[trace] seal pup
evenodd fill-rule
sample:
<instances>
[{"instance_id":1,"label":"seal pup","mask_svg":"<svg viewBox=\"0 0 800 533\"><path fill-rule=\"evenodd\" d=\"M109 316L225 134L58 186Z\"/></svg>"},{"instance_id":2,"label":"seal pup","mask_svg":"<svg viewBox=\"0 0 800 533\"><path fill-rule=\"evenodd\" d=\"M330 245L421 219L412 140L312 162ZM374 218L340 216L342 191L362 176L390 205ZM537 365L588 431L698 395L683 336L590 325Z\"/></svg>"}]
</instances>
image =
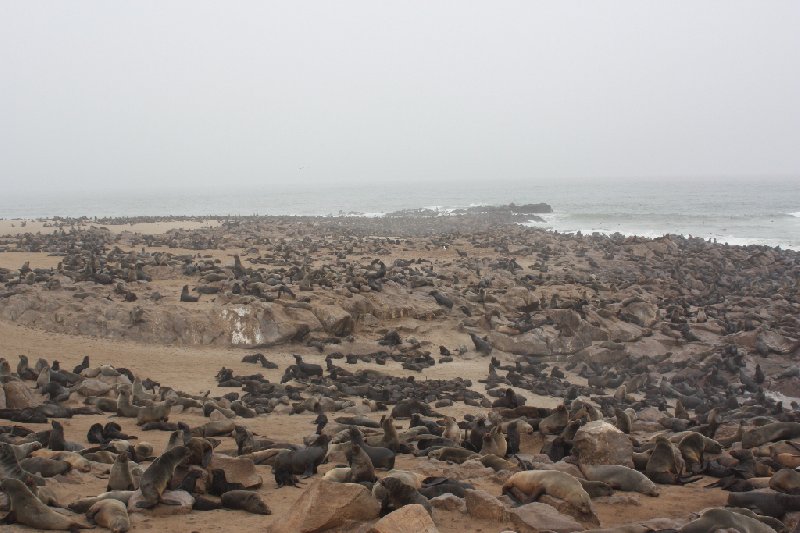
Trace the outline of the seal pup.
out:
<instances>
[{"instance_id":1,"label":"seal pup","mask_svg":"<svg viewBox=\"0 0 800 533\"><path fill-rule=\"evenodd\" d=\"M140 483L140 489L144 500L138 503L138 507L151 508L158 504L164 491L167 487L174 473L176 467L190 455L190 450L184 446L179 446L165 452L154 461L143 474Z\"/></svg>"},{"instance_id":2,"label":"seal pup","mask_svg":"<svg viewBox=\"0 0 800 533\"><path fill-rule=\"evenodd\" d=\"M11 511L6 518L6 523L17 523L44 530L66 530L89 529L93 526L82 523L71 517L59 513L49 508L34 495L23 482L13 478L6 478L0 484L0 489L8 495Z\"/></svg>"},{"instance_id":3,"label":"seal pup","mask_svg":"<svg viewBox=\"0 0 800 533\"><path fill-rule=\"evenodd\" d=\"M116 458L114 463L111 468L107 488L108 492L116 490L134 490L136 489L129 467L128 453L119 453Z\"/></svg>"},{"instance_id":4,"label":"seal pup","mask_svg":"<svg viewBox=\"0 0 800 533\"><path fill-rule=\"evenodd\" d=\"M23 470L34 474L38 474L46 478L64 474L68 472L72 469L72 465L68 462L59 460L50 459L43 457L33 457L20 460L20 465Z\"/></svg>"},{"instance_id":5,"label":"seal pup","mask_svg":"<svg viewBox=\"0 0 800 533\"><path fill-rule=\"evenodd\" d=\"M288 486L292 486L297 487L299 481L294 473L293 462L294 450L283 450L276 455L273 462L272 468L275 480L278 488Z\"/></svg>"},{"instance_id":6,"label":"seal pup","mask_svg":"<svg viewBox=\"0 0 800 533\"><path fill-rule=\"evenodd\" d=\"M396 477L385 477L373 485L372 495L381 503L381 514L387 514L406 505L413 504L420 504L427 510L430 515L432 511L431 505L426 497L419 493L417 489L405 483L400 479Z\"/></svg>"},{"instance_id":7,"label":"seal pup","mask_svg":"<svg viewBox=\"0 0 800 533\"><path fill-rule=\"evenodd\" d=\"M191 296L188 285L184 285L182 288L180 298L180 302L188 302L192 303L194 302L198 302L200 297L198 296Z\"/></svg>"},{"instance_id":8,"label":"seal pup","mask_svg":"<svg viewBox=\"0 0 800 533\"><path fill-rule=\"evenodd\" d=\"M245 490L232 490L222 494L221 499L221 503L224 508L236 510L242 510L250 513L262 515L270 515L272 513L268 506L258 494L254 492Z\"/></svg>"},{"instance_id":9,"label":"seal pup","mask_svg":"<svg viewBox=\"0 0 800 533\"><path fill-rule=\"evenodd\" d=\"M116 499L108 498L99 501L93 504L86 513L86 516L89 521L112 531L112 533L124 533L130 530L130 522L126 504Z\"/></svg>"}]
</instances>

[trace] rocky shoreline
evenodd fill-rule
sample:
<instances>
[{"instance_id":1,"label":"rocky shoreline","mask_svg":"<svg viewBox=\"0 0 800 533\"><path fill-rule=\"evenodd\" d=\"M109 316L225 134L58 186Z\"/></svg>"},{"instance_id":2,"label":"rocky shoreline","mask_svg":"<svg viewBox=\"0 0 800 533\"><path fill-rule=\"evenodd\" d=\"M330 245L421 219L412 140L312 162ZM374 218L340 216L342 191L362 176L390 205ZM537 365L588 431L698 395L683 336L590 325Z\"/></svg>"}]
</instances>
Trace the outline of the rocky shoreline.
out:
<instances>
[{"instance_id":1,"label":"rocky shoreline","mask_svg":"<svg viewBox=\"0 0 800 533\"><path fill-rule=\"evenodd\" d=\"M125 501L133 530L154 526L179 531L212 528L225 527L227 508L216 470L271 509L271 515L243 518L238 530L311 531L577 531L582 530L793 531L800 517L800 487L793 469L800 465L800 253L760 246L729 246L676 236L658 238L558 234L518 224L550 209L546 204L481 206L442 216L416 209L380 217L293 217L60 219L43 232L0 236L0 265L25 257L16 268L0 267L0 322L22 328L14 346L29 346L29 365L2 348L0 416L23 426L0 426L0 440L13 448L20 467L0 465L0 477L19 477L34 456L72 465L37 486L55 493L46 503L67 506L104 491L97 487L123 454L134 479L150 470L153 458L182 445L208 451L179 464L167 489L179 505L136 506L143 493L122 489L107 498ZM93 339L121 350L39 354L38 334ZM185 361L141 360L125 354L132 342L149 347L180 347ZM107 425L112 414L128 438L91 440L87 424ZM141 233L142 224L201 222L214 218L212 226ZM223 368L190 362L208 350L219 350ZM163 404L151 432L136 417ZM294 483L311 461L315 472L296 489L275 486ZM68 493L62 487L82 482L87 490ZM86 355L90 364L68 372Z\"/></svg>"}]
</instances>

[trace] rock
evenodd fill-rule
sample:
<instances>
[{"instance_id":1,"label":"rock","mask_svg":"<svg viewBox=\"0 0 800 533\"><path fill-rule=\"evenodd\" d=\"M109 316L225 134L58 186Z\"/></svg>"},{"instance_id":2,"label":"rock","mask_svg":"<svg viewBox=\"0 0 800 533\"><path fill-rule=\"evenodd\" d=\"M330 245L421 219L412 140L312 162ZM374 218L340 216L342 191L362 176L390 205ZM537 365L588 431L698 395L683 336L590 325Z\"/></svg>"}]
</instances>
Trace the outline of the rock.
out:
<instances>
[{"instance_id":1,"label":"rock","mask_svg":"<svg viewBox=\"0 0 800 533\"><path fill-rule=\"evenodd\" d=\"M399 509L392 512L381 519L369 530L369 533L439 533L431 517L423 506L419 504L410 504L404 506Z\"/></svg>"},{"instance_id":2,"label":"rock","mask_svg":"<svg viewBox=\"0 0 800 533\"><path fill-rule=\"evenodd\" d=\"M508 514L518 533L538 533L541 531L553 531L557 533L570 533L576 531L581 531L585 529L581 524L570 517L562 514L552 507L546 504L536 502L531 503L509 510Z\"/></svg>"},{"instance_id":3,"label":"rock","mask_svg":"<svg viewBox=\"0 0 800 533\"><path fill-rule=\"evenodd\" d=\"M622 316L626 319L642 327L651 327L657 322L659 317L658 313L658 309L655 305L645 302L632 302L624 307L622 311Z\"/></svg>"},{"instance_id":4,"label":"rock","mask_svg":"<svg viewBox=\"0 0 800 533\"><path fill-rule=\"evenodd\" d=\"M317 532L336 527L352 521L361 522L374 519L379 516L381 504L372 496L370 491L362 485L349 483L334 483L320 479L311 484L301 495L293 506L293 511L286 521L276 525L272 531L276 533L308 533Z\"/></svg>"},{"instance_id":5,"label":"rock","mask_svg":"<svg viewBox=\"0 0 800 533\"><path fill-rule=\"evenodd\" d=\"M83 380L77 387L75 390L84 397L95 396L105 396L112 389L112 385L97 378L89 378Z\"/></svg>"},{"instance_id":6,"label":"rock","mask_svg":"<svg viewBox=\"0 0 800 533\"><path fill-rule=\"evenodd\" d=\"M517 355L545 356L550 355L550 351L545 340L531 332L513 336L493 331L488 334L489 340L493 347L501 351Z\"/></svg>"},{"instance_id":7,"label":"rock","mask_svg":"<svg viewBox=\"0 0 800 533\"><path fill-rule=\"evenodd\" d=\"M778 333L771 331L763 331L756 340L762 342L765 347L769 350L782 355L785 355L791 352L797 348L798 344L797 342L793 342Z\"/></svg>"},{"instance_id":8,"label":"rock","mask_svg":"<svg viewBox=\"0 0 800 533\"><path fill-rule=\"evenodd\" d=\"M23 381L9 381L3 385L5 396L5 402L8 409L20 409L34 407L42 403L34 395L30 388Z\"/></svg>"},{"instance_id":9,"label":"rock","mask_svg":"<svg viewBox=\"0 0 800 533\"><path fill-rule=\"evenodd\" d=\"M137 490L131 496L128 502L128 513L137 513L141 512L153 516L167 516L187 514L191 512L195 500L188 492L181 490L171 491L167 490L162 493L162 502L152 508L148 509L138 507L138 503L143 501L141 490Z\"/></svg>"},{"instance_id":10,"label":"rock","mask_svg":"<svg viewBox=\"0 0 800 533\"><path fill-rule=\"evenodd\" d=\"M490 519L494 521L503 521L506 511L504 505L495 497L485 491L477 489L467 489L465 492L465 501L468 514L474 518L485 519Z\"/></svg>"},{"instance_id":11,"label":"rock","mask_svg":"<svg viewBox=\"0 0 800 533\"><path fill-rule=\"evenodd\" d=\"M352 316L341 307L333 305L319 305L313 307L313 312L322 325L326 332L341 337L353 333L354 323Z\"/></svg>"},{"instance_id":12,"label":"rock","mask_svg":"<svg viewBox=\"0 0 800 533\"><path fill-rule=\"evenodd\" d=\"M630 439L616 427L602 420L586 423L577 432L574 439L574 452L582 463L587 464L614 465L621 465L633 468L632 454L633 450Z\"/></svg>"},{"instance_id":13,"label":"rock","mask_svg":"<svg viewBox=\"0 0 800 533\"><path fill-rule=\"evenodd\" d=\"M0 385L0 409L4 409L8 407L7 406L5 391L4 386L1 382Z\"/></svg>"},{"instance_id":14,"label":"rock","mask_svg":"<svg viewBox=\"0 0 800 533\"><path fill-rule=\"evenodd\" d=\"M590 346L581 350L575 354L577 358L587 363L595 363L604 365L608 365L620 362L626 358L627 354L623 345L613 346L617 343L609 343L609 345L602 344Z\"/></svg>"},{"instance_id":15,"label":"rock","mask_svg":"<svg viewBox=\"0 0 800 533\"><path fill-rule=\"evenodd\" d=\"M464 499L449 493L430 499L430 504L435 508L451 511L457 510L462 512L466 512L466 504Z\"/></svg>"},{"instance_id":16,"label":"rock","mask_svg":"<svg viewBox=\"0 0 800 533\"><path fill-rule=\"evenodd\" d=\"M214 453L208 468L210 471L214 469L221 469L225 472L226 480L230 483L240 483L246 489L251 489L260 487L263 482L262 478L256 471L253 461L248 458L234 458Z\"/></svg>"},{"instance_id":17,"label":"rock","mask_svg":"<svg viewBox=\"0 0 800 533\"><path fill-rule=\"evenodd\" d=\"M587 513L581 511L566 501L544 494L539 498L538 502L549 505L555 509L560 513L570 516L579 522L597 527L600 527L600 522L592 506L592 510Z\"/></svg>"}]
</instances>

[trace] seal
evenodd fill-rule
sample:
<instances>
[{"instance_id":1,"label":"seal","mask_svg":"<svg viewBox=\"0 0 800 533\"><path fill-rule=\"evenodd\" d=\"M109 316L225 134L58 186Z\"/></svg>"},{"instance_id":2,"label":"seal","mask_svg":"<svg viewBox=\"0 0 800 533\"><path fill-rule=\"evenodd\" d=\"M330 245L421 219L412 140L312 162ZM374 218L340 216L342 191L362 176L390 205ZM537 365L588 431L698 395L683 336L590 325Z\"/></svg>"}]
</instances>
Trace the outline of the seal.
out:
<instances>
[{"instance_id":1,"label":"seal","mask_svg":"<svg viewBox=\"0 0 800 533\"><path fill-rule=\"evenodd\" d=\"M800 510L800 495L791 495L778 492L761 492L751 491L741 493L729 492L728 497L727 506L736 507L742 507L759 511L762 514L781 519L787 512Z\"/></svg>"},{"instance_id":2,"label":"seal","mask_svg":"<svg viewBox=\"0 0 800 533\"><path fill-rule=\"evenodd\" d=\"M421 494L416 488L405 483L400 479L396 477L386 477L377 482L373 487L372 495L381 503L381 513L385 514L409 504L420 504L427 510L429 514L433 511L427 498Z\"/></svg>"},{"instance_id":3,"label":"seal","mask_svg":"<svg viewBox=\"0 0 800 533\"><path fill-rule=\"evenodd\" d=\"M478 454L464 448L456 447L442 447L428 452L428 457L442 461L451 462L461 464L467 460L480 457Z\"/></svg>"},{"instance_id":4,"label":"seal","mask_svg":"<svg viewBox=\"0 0 800 533\"><path fill-rule=\"evenodd\" d=\"M294 474L293 464L294 450L283 450L274 457L272 468L276 483L278 488L286 486L292 486L297 487L299 481Z\"/></svg>"},{"instance_id":5,"label":"seal","mask_svg":"<svg viewBox=\"0 0 800 533\"><path fill-rule=\"evenodd\" d=\"M800 494L800 472L794 469L784 468L772 475L769 482L769 487L774 490L780 492L793 495L797 495Z\"/></svg>"},{"instance_id":6,"label":"seal","mask_svg":"<svg viewBox=\"0 0 800 533\"><path fill-rule=\"evenodd\" d=\"M68 462L59 460L55 460L42 457L33 457L21 460L19 463L23 470L31 473L38 474L46 478L67 473L72 469L72 465Z\"/></svg>"},{"instance_id":7,"label":"seal","mask_svg":"<svg viewBox=\"0 0 800 533\"><path fill-rule=\"evenodd\" d=\"M146 423L151 422L167 421L171 408L175 403L174 398L169 398L163 402L152 406L139 408L137 416L137 425L141 426Z\"/></svg>"},{"instance_id":8,"label":"seal","mask_svg":"<svg viewBox=\"0 0 800 533\"><path fill-rule=\"evenodd\" d=\"M232 490L222 494L221 499L222 506L227 509L242 510L250 513L262 515L268 515L272 514L268 506L257 493L245 490Z\"/></svg>"},{"instance_id":9,"label":"seal","mask_svg":"<svg viewBox=\"0 0 800 533\"><path fill-rule=\"evenodd\" d=\"M394 468L396 454L388 448L382 447L375 447L365 444L361 432L355 428L351 428L350 433L351 441L359 445L369 457L372 463L375 468L383 468L387 470Z\"/></svg>"},{"instance_id":10,"label":"seal","mask_svg":"<svg viewBox=\"0 0 800 533\"><path fill-rule=\"evenodd\" d=\"M480 457L480 462L485 466L491 468L497 472L503 470L508 470L510 471L517 470L517 464L513 463L493 454L487 454Z\"/></svg>"},{"instance_id":11,"label":"seal","mask_svg":"<svg viewBox=\"0 0 800 533\"><path fill-rule=\"evenodd\" d=\"M514 473L503 485L502 492L510 495L522 503L529 503L538 499L541 495L546 494L563 500L583 514L593 514L590 497L575 477L559 471L551 470L544 470L540 471L527 471Z\"/></svg>"},{"instance_id":12,"label":"seal","mask_svg":"<svg viewBox=\"0 0 800 533\"><path fill-rule=\"evenodd\" d=\"M138 502L138 507L151 508L158 504L164 491L167 487L177 466L188 457L190 453L189 449L184 446L178 446L164 453L155 460L143 474L140 483L140 488L143 498L142 502Z\"/></svg>"},{"instance_id":13,"label":"seal","mask_svg":"<svg viewBox=\"0 0 800 533\"><path fill-rule=\"evenodd\" d=\"M22 469L12 446L4 442L0 442L0 478L11 478L19 480L30 487L40 486L45 486L45 479L27 472Z\"/></svg>"},{"instance_id":14,"label":"seal","mask_svg":"<svg viewBox=\"0 0 800 533\"><path fill-rule=\"evenodd\" d=\"M656 439L656 444L647 462L645 469L646 476L656 483L667 484L680 484L685 465L682 455L678 449L664 436L658 436Z\"/></svg>"},{"instance_id":15,"label":"seal","mask_svg":"<svg viewBox=\"0 0 800 533\"><path fill-rule=\"evenodd\" d=\"M480 453L484 455L491 454L495 455L501 458L505 457L507 450L507 442L505 436L499 426L495 426L483 436L483 444Z\"/></svg>"},{"instance_id":16,"label":"seal","mask_svg":"<svg viewBox=\"0 0 800 533\"><path fill-rule=\"evenodd\" d=\"M375 470L370 458L358 443L353 442L349 448L345 451L350 468L350 474L347 481L353 483L370 482L375 482L377 478L375 474Z\"/></svg>"},{"instance_id":17,"label":"seal","mask_svg":"<svg viewBox=\"0 0 800 533\"><path fill-rule=\"evenodd\" d=\"M117 456L111 469L107 487L107 492L118 490L136 490L129 468L128 453L120 453Z\"/></svg>"},{"instance_id":18,"label":"seal","mask_svg":"<svg viewBox=\"0 0 800 533\"><path fill-rule=\"evenodd\" d=\"M800 437L800 422L773 422L744 432L741 442L743 448L751 448L775 441L784 439L788 440Z\"/></svg>"},{"instance_id":19,"label":"seal","mask_svg":"<svg viewBox=\"0 0 800 533\"><path fill-rule=\"evenodd\" d=\"M584 490L588 493L591 498L604 497L613 495L614 489L605 483L600 481L592 481L585 479L577 478Z\"/></svg>"},{"instance_id":20,"label":"seal","mask_svg":"<svg viewBox=\"0 0 800 533\"><path fill-rule=\"evenodd\" d=\"M88 529L92 527L80 522L76 519L59 513L49 508L34 495L23 482L13 478L6 478L0 484L0 489L8 495L11 511L6 518L6 523L17 523L44 530L65 530Z\"/></svg>"},{"instance_id":21,"label":"seal","mask_svg":"<svg viewBox=\"0 0 800 533\"><path fill-rule=\"evenodd\" d=\"M117 400L116 409L118 416L129 418L137 418L140 408L132 405L131 403L130 392L126 386L120 389Z\"/></svg>"},{"instance_id":22,"label":"seal","mask_svg":"<svg viewBox=\"0 0 800 533\"><path fill-rule=\"evenodd\" d=\"M617 490L637 492L654 497L660 495L656 486L647 476L636 470L620 465L587 465L581 464L580 467L587 480L602 482Z\"/></svg>"},{"instance_id":23,"label":"seal","mask_svg":"<svg viewBox=\"0 0 800 533\"><path fill-rule=\"evenodd\" d=\"M698 519L690 522L677 531L681 533L707 533L719 530L728 530L737 531L741 533L775 533L774 529L758 520L733 511L728 509L718 508L713 508L703 513Z\"/></svg>"},{"instance_id":24,"label":"seal","mask_svg":"<svg viewBox=\"0 0 800 533\"><path fill-rule=\"evenodd\" d=\"M86 516L89 521L112 531L112 533L124 533L130 530L130 522L127 510L127 505L116 499L109 498L101 500L93 504L86 513Z\"/></svg>"}]
</instances>

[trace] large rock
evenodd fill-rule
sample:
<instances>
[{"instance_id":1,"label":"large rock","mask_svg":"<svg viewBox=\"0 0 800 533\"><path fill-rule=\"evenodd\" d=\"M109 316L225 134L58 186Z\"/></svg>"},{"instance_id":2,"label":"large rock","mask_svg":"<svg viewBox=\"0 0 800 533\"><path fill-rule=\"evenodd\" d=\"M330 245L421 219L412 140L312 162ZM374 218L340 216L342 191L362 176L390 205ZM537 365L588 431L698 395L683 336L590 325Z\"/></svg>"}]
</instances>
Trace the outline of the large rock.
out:
<instances>
[{"instance_id":1,"label":"large rock","mask_svg":"<svg viewBox=\"0 0 800 533\"><path fill-rule=\"evenodd\" d=\"M0 385L0 409L4 409L8 407L7 406L5 391L4 386L1 382Z\"/></svg>"},{"instance_id":2,"label":"large rock","mask_svg":"<svg viewBox=\"0 0 800 533\"><path fill-rule=\"evenodd\" d=\"M622 316L626 319L642 327L651 327L657 322L659 317L658 309L655 305L641 301L640 302L631 302L622 309Z\"/></svg>"},{"instance_id":3,"label":"large rock","mask_svg":"<svg viewBox=\"0 0 800 533\"><path fill-rule=\"evenodd\" d=\"M489 332L489 340L493 347L501 351L517 355L546 356L550 355L550 351L545 340L533 333L529 332L513 336L500 333L496 331Z\"/></svg>"},{"instance_id":4,"label":"large rock","mask_svg":"<svg viewBox=\"0 0 800 533\"><path fill-rule=\"evenodd\" d=\"M423 506L418 504L410 504L404 506L399 509L392 512L381 519L369 530L369 533L439 533L431 517Z\"/></svg>"},{"instance_id":5,"label":"large rock","mask_svg":"<svg viewBox=\"0 0 800 533\"><path fill-rule=\"evenodd\" d=\"M110 392L113 387L110 383L107 383L97 378L87 378L82 381L75 389L78 393L85 397L94 396L103 396Z\"/></svg>"},{"instance_id":6,"label":"large rock","mask_svg":"<svg viewBox=\"0 0 800 533\"><path fill-rule=\"evenodd\" d=\"M23 381L9 381L3 385L5 396L5 402L8 409L21 409L34 407L42 403L34 395L30 388Z\"/></svg>"},{"instance_id":7,"label":"large rock","mask_svg":"<svg viewBox=\"0 0 800 533\"><path fill-rule=\"evenodd\" d=\"M616 427L602 420L586 423L577 432L574 439L574 451L582 463L589 464L612 465L621 465L633 468L632 454L633 450L630 439Z\"/></svg>"},{"instance_id":8,"label":"large rock","mask_svg":"<svg viewBox=\"0 0 800 533\"><path fill-rule=\"evenodd\" d=\"M313 312L322 325L326 332L336 336L345 336L353 333L354 323L352 316L341 307L334 305L319 305L313 307Z\"/></svg>"},{"instance_id":9,"label":"large rock","mask_svg":"<svg viewBox=\"0 0 800 533\"><path fill-rule=\"evenodd\" d=\"M474 518L483 519L489 519L495 521L503 521L505 514L505 507L497 498L482 490L476 489L467 489L465 492L465 500L468 514Z\"/></svg>"},{"instance_id":10,"label":"large rock","mask_svg":"<svg viewBox=\"0 0 800 533\"><path fill-rule=\"evenodd\" d=\"M216 469L221 469L225 472L226 480L230 483L239 483L246 489L252 489L260 487L263 482L262 477L257 473L252 459L239 457L234 458L214 453L209 465L209 471Z\"/></svg>"},{"instance_id":11,"label":"large rock","mask_svg":"<svg viewBox=\"0 0 800 533\"><path fill-rule=\"evenodd\" d=\"M381 505L363 485L348 483L335 483L320 479L315 482L307 488L294 504L292 512L287 520L280 524L276 524L271 531L278 533L313 533L340 526L350 522L362 522L375 519L379 516Z\"/></svg>"},{"instance_id":12,"label":"large rock","mask_svg":"<svg viewBox=\"0 0 800 533\"><path fill-rule=\"evenodd\" d=\"M624 345L606 341L598 345L593 345L579 351L575 356L588 363L595 363L603 365L607 365L617 363L625 359L627 356Z\"/></svg>"},{"instance_id":13,"label":"large rock","mask_svg":"<svg viewBox=\"0 0 800 533\"><path fill-rule=\"evenodd\" d=\"M515 528L518 533L538 533L541 531L553 531L557 533L569 533L587 529L571 517L561 514L554 508L546 504L536 502L531 503L509 510L508 515Z\"/></svg>"},{"instance_id":14,"label":"large rock","mask_svg":"<svg viewBox=\"0 0 800 533\"><path fill-rule=\"evenodd\" d=\"M450 511L456 511L466 512L465 500L450 493L446 493L430 499L431 506L435 508Z\"/></svg>"}]
</instances>

